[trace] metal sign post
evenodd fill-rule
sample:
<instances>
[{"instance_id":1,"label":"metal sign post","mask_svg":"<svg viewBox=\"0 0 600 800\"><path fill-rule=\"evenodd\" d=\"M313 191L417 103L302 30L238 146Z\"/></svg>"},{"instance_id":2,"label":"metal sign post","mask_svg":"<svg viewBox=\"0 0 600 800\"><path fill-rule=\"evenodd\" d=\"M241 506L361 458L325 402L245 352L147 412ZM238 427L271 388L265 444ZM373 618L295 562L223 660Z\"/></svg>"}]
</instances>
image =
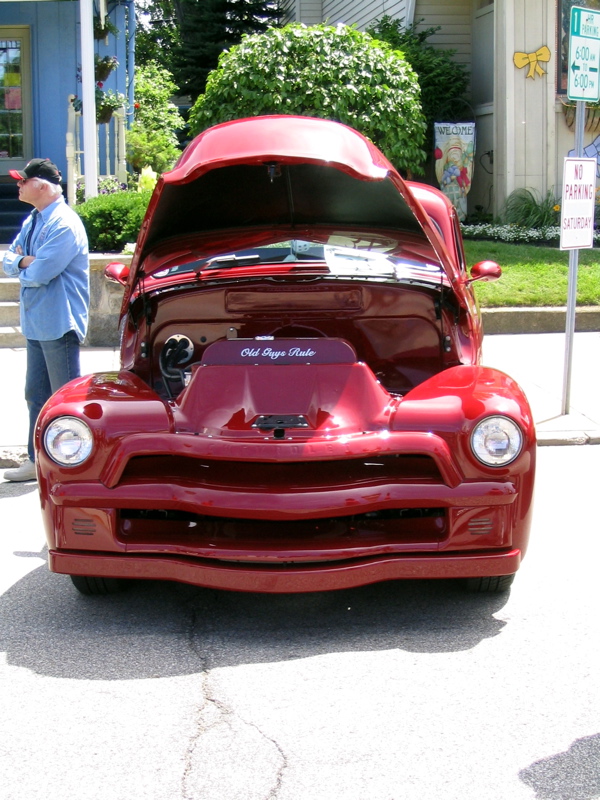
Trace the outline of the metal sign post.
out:
<instances>
[{"instance_id":1,"label":"metal sign post","mask_svg":"<svg viewBox=\"0 0 600 800\"><path fill-rule=\"evenodd\" d=\"M563 195L561 207L561 249L569 249L569 269L562 409L561 414L569 414L573 345L575 325L578 260L578 249L593 247L595 188L597 163L595 159L583 159L584 120L586 99L596 103L600 98L600 13L576 6L571 8L569 43L568 99L576 101L575 140L575 159L565 159L563 178ZM592 186L591 197L589 187L591 182Z\"/></svg>"}]
</instances>

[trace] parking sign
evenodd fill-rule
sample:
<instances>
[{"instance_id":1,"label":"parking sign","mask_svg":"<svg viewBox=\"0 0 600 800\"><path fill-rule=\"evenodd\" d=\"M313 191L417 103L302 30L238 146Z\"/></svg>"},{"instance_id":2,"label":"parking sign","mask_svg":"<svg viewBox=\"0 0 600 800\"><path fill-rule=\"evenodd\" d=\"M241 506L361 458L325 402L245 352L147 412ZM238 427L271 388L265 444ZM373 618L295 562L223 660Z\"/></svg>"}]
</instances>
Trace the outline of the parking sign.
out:
<instances>
[{"instance_id":1,"label":"parking sign","mask_svg":"<svg viewBox=\"0 0 600 800\"><path fill-rule=\"evenodd\" d=\"M588 248L593 248L596 177L597 160L589 158L564 158L561 223L560 250L566 250Z\"/></svg>"},{"instance_id":2,"label":"parking sign","mask_svg":"<svg viewBox=\"0 0 600 800\"><path fill-rule=\"evenodd\" d=\"M569 48L568 82L567 95L570 100L597 102L600 98L600 13L589 9L574 6L571 10L570 25Z\"/></svg>"}]
</instances>

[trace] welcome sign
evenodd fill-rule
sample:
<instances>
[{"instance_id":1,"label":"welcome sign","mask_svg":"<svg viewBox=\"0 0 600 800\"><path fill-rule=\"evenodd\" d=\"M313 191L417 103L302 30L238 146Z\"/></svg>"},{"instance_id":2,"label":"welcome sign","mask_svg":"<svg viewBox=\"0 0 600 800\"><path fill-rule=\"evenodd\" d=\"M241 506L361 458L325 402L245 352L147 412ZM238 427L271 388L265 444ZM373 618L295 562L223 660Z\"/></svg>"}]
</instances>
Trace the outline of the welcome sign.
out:
<instances>
[{"instance_id":1,"label":"welcome sign","mask_svg":"<svg viewBox=\"0 0 600 800\"><path fill-rule=\"evenodd\" d=\"M435 138L435 164L436 176L442 192L448 197L457 211L460 220L465 220L467 213L467 195L471 187L475 147L475 122L452 123L444 122L435 122L434 126Z\"/></svg>"}]
</instances>

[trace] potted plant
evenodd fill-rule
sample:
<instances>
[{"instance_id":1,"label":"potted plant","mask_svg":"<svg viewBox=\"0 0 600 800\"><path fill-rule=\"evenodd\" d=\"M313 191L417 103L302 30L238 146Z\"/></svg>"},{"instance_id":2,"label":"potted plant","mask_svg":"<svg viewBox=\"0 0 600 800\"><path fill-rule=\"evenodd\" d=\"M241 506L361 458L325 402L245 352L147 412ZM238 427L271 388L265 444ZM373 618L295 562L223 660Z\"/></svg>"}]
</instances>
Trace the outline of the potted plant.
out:
<instances>
[{"instance_id":1,"label":"potted plant","mask_svg":"<svg viewBox=\"0 0 600 800\"><path fill-rule=\"evenodd\" d=\"M109 122L115 110L125 105L126 99L123 94L112 90L104 91L100 81L96 86L95 92L96 112L96 123L101 124ZM76 96L72 100L72 104L76 112L82 113L82 102L80 98Z\"/></svg>"},{"instance_id":2,"label":"potted plant","mask_svg":"<svg viewBox=\"0 0 600 800\"><path fill-rule=\"evenodd\" d=\"M115 56L109 56L107 55L101 58L98 54L95 54L95 82L102 82L106 80L114 69L120 64Z\"/></svg>"},{"instance_id":3,"label":"potted plant","mask_svg":"<svg viewBox=\"0 0 600 800\"><path fill-rule=\"evenodd\" d=\"M125 105L126 99L123 94L112 90L104 91L101 84L97 84L96 91L96 120L98 124L106 123L110 121L115 110Z\"/></svg>"},{"instance_id":4,"label":"potted plant","mask_svg":"<svg viewBox=\"0 0 600 800\"><path fill-rule=\"evenodd\" d=\"M109 34L117 35L120 31L106 16L102 22L99 16L94 16L93 24L94 38L98 40L106 39Z\"/></svg>"}]
</instances>

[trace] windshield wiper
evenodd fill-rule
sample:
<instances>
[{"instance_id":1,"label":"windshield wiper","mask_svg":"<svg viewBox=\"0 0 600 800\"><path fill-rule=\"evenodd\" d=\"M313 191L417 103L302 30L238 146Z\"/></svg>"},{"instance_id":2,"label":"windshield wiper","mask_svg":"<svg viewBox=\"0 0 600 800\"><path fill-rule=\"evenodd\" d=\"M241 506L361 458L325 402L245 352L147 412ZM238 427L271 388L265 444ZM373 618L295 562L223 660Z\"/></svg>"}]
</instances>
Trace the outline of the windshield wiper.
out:
<instances>
[{"instance_id":1,"label":"windshield wiper","mask_svg":"<svg viewBox=\"0 0 600 800\"><path fill-rule=\"evenodd\" d=\"M210 269L217 269L249 265L260 263L261 259L260 255L256 254L240 255L230 254L228 255L220 256L210 259L203 264L200 271Z\"/></svg>"}]
</instances>

